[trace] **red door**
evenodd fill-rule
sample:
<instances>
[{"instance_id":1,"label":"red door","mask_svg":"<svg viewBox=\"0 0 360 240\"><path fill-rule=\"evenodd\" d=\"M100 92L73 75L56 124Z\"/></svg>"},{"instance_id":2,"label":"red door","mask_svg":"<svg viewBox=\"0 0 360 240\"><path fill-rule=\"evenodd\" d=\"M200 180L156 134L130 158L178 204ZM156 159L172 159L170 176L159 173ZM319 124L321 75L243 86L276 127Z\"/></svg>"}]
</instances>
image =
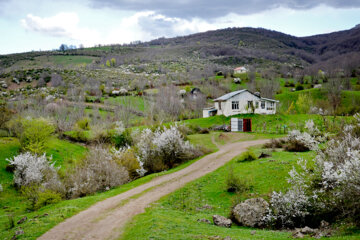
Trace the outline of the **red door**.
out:
<instances>
[{"instance_id":1,"label":"red door","mask_svg":"<svg viewBox=\"0 0 360 240\"><path fill-rule=\"evenodd\" d=\"M252 122L251 124L251 119L243 119L243 131L246 132L251 132Z\"/></svg>"}]
</instances>

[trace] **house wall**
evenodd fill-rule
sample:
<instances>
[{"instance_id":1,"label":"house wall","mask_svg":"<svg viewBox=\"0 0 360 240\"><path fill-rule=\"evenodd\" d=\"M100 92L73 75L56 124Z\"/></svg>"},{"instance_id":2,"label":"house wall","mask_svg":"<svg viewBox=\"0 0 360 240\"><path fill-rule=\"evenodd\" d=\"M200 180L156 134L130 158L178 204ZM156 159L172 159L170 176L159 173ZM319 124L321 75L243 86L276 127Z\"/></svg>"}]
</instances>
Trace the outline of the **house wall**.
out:
<instances>
[{"instance_id":1,"label":"house wall","mask_svg":"<svg viewBox=\"0 0 360 240\"><path fill-rule=\"evenodd\" d=\"M229 99L225 102L222 102L221 109L220 111L219 106L219 102L215 102L215 108L218 109L217 115L222 115L229 116L239 114L252 113L252 110L247 108L248 104L248 101L253 101L255 107L256 107L256 102L258 102L258 108L256 108L254 113L261 114L275 114L276 112L276 102L274 102L274 109L272 110L268 110L269 105L270 107L271 101L265 100L263 100L255 95L252 94L246 91L246 92L241 93ZM239 109L232 109L232 101L238 101L239 103ZM261 101L265 101L265 108L261 108Z\"/></svg>"}]
</instances>

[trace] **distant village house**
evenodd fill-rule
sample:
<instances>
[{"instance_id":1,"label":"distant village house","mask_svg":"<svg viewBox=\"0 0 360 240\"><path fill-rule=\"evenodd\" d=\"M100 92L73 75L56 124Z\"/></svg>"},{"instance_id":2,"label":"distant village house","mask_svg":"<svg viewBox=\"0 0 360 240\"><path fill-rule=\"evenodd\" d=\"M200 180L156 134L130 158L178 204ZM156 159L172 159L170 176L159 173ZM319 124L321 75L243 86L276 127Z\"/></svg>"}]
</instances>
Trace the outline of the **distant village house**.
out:
<instances>
[{"instance_id":1,"label":"distant village house","mask_svg":"<svg viewBox=\"0 0 360 240\"><path fill-rule=\"evenodd\" d=\"M245 89L237 91L235 91L224 95L214 100L214 107L207 108L203 109L203 117L208 117L216 115L222 115L229 116L233 115L250 113L263 114L275 114L278 101L279 100L275 100L261 97L260 94L255 94Z\"/></svg>"},{"instance_id":2,"label":"distant village house","mask_svg":"<svg viewBox=\"0 0 360 240\"><path fill-rule=\"evenodd\" d=\"M234 74L246 73L248 70L246 67L242 66L238 67L234 69Z\"/></svg>"}]
</instances>

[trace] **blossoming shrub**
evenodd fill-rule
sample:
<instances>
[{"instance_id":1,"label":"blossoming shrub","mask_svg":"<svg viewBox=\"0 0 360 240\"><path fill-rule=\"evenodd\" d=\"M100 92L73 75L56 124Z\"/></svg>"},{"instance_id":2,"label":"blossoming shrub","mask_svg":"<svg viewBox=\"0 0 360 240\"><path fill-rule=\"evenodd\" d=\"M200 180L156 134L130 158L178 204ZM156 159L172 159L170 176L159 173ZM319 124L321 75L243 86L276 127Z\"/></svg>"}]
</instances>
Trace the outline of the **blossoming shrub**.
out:
<instances>
[{"instance_id":1,"label":"blossoming shrub","mask_svg":"<svg viewBox=\"0 0 360 240\"><path fill-rule=\"evenodd\" d=\"M64 191L63 185L59 179L56 168L49 161L44 154L40 156L27 152L6 160L9 160L10 165L14 167L14 180L15 186L21 190L22 195L26 197L30 202L30 209L37 209L43 206L60 201L63 195Z\"/></svg>"},{"instance_id":2,"label":"blossoming shrub","mask_svg":"<svg viewBox=\"0 0 360 240\"><path fill-rule=\"evenodd\" d=\"M354 129L360 122L353 126L344 127L343 134L336 139L331 139L323 150L317 149L317 155L311 164L303 160L299 161L302 170L293 169L289 172L290 176L288 180L291 185L290 189L286 193L278 192L272 193L271 204L272 210L267 219L271 224L280 227L293 227L304 226L305 224L315 226L319 224L321 220L325 220L329 222L333 222L337 220L344 220L351 221L359 226L360 222L360 140L354 133ZM310 140L307 144L311 145L314 143Z\"/></svg>"},{"instance_id":3,"label":"blossoming shrub","mask_svg":"<svg viewBox=\"0 0 360 240\"><path fill-rule=\"evenodd\" d=\"M15 168L14 173L14 182L17 187L29 186L34 184L38 185L42 185L50 187L51 185L55 185L59 184L58 176L54 164L50 164L45 154L39 156L35 154L31 154L30 152L26 152L7 160Z\"/></svg>"},{"instance_id":4,"label":"blossoming shrub","mask_svg":"<svg viewBox=\"0 0 360 240\"><path fill-rule=\"evenodd\" d=\"M80 197L95 193L95 192L108 190L113 187L121 185L129 181L129 176L128 172L125 167L118 165L113 158L109 151L100 147L96 147L91 149L89 153L85 159L75 168L73 172L68 175L66 179L67 197L72 198Z\"/></svg>"},{"instance_id":5,"label":"blossoming shrub","mask_svg":"<svg viewBox=\"0 0 360 240\"><path fill-rule=\"evenodd\" d=\"M138 155L145 169L149 172L157 172L165 170L173 167L187 160L192 159L202 154L196 149L187 141L185 141L183 136L179 130L177 126L170 126L172 127L160 129L162 128L157 128L154 132L149 129L144 129L139 135L136 147Z\"/></svg>"},{"instance_id":6,"label":"blossoming shrub","mask_svg":"<svg viewBox=\"0 0 360 240\"><path fill-rule=\"evenodd\" d=\"M309 133L305 132L301 133L301 132L297 130L293 130L289 132L288 136L287 143L284 148L286 151L295 152L303 152L308 151L313 149L317 142L316 141Z\"/></svg>"}]
</instances>

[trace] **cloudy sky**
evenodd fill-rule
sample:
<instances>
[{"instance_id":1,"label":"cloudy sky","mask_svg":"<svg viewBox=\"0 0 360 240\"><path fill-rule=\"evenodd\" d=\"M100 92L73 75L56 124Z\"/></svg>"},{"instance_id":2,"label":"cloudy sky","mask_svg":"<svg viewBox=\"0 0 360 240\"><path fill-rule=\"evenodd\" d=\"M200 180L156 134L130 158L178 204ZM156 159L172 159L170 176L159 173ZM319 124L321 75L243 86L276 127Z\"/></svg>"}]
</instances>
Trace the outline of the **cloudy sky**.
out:
<instances>
[{"instance_id":1,"label":"cloudy sky","mask_svg":"<svg viewBox=\"0 0 360 240\"><path fill-rule=\"evenodd\" d=\"M342 30L351 28L360 23L360 0L202 0L80 0L0 0L0 54L12 53L36 50L45 50L58 48L62 44L92 46L100 44L127 43L138 40L145 41L160 37L171 37L229 27L261 27L279 31L297 36L305 36Z\"/></svg>"}]
</instances>

